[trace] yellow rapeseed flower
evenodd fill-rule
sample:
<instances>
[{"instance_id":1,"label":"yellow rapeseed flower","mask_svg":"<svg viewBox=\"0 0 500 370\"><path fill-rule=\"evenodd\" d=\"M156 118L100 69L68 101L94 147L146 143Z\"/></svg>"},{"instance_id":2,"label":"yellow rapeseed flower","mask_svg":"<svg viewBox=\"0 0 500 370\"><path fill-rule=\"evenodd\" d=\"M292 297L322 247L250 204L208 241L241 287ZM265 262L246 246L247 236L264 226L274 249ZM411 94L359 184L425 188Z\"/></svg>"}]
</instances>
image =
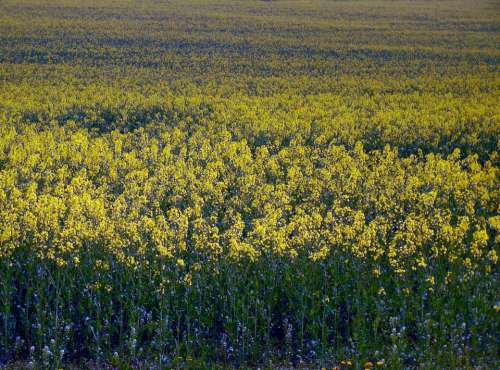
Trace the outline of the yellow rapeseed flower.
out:
<instances>
[{"instance_id":1,"label":"yellow rapeseed flower","mask_svg":"<svg viewBox=\"0 0 500 370\"><path fill-rule=\"evenodd\" d=\"M183 259L177 259L176 264L179 268L183 268L185 267L185 263Z\"/></svg>"}]
</instances>

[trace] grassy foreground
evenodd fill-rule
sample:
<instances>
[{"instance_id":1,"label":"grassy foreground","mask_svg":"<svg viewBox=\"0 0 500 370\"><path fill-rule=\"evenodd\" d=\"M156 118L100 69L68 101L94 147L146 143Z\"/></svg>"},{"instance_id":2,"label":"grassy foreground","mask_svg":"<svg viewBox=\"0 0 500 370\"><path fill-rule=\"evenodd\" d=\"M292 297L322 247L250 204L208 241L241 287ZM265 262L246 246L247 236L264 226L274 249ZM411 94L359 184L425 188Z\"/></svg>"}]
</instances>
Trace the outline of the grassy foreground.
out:
<instances>
[{"instance_id":1,"label":"grassy foreground","mask_svg":"<svg viewBox=\"0 0 500 370\"><path fill-rule=\"evenodd\" d=\"M209 0L138 1L126 0L4 0L0 2L0 368L18 363L39 369L80 368L327 368L452 369L493 368L499 363L500 295L498 265L500 221L499 135L500 131L500 21L498 1L447 1Z\"/></svg>"}]
</instances>

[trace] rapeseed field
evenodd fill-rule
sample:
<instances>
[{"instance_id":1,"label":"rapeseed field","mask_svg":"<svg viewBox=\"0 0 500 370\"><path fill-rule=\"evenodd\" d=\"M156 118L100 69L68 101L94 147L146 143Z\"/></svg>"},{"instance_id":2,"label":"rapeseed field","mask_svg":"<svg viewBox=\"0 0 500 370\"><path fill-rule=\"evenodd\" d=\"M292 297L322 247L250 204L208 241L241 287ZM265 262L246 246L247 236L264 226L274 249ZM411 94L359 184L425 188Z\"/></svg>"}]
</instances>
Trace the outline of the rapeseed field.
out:
<instances>
[{"instance_id":1,"label":"rapeseed field","mask_svg":"<svg viewBox=\"0 0 500 370\"><path fill-rule=\"evenodd\" d=\"M253 368L268 369L491 369L498 367L500 320L499 250L500 232L500 4L494 0L345 0L1 0L0 5L0 368L191 369Z\"/></svg>"}]
</instances>

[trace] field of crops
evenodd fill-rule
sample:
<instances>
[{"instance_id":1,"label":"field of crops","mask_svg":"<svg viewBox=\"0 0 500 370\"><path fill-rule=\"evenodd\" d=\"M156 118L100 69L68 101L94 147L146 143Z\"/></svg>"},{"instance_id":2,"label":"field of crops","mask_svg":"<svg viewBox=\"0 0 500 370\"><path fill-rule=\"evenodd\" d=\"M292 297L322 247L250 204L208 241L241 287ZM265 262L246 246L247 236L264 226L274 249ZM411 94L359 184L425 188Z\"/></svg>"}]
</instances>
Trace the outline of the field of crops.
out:
<instances>
[{"instance_id":1,"label":"field of crops","mask_svg":"<svg viewBox=\"0 0 500 370\"><path fill-rule=\"evenodd\" d=\"M263 368L416 369L494 369L500 362L500 291L498 261L500 253L500 3L495 0L357 0L0 0L0 367L23 366L39 369L83 368L150 369Z\"/></svg>"}]
</instances>

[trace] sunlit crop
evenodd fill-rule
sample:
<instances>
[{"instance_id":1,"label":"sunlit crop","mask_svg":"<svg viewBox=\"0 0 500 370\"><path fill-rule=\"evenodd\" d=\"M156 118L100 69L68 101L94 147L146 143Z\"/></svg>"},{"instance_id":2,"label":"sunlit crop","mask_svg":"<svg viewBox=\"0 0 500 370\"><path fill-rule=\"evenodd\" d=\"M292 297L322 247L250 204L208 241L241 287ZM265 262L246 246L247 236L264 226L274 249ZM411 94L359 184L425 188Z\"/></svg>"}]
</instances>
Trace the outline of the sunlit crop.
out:
<instances>
[{"instance_id":1,"label":"sunlit crop","mask_svg":"<svg viewBox=\"0 0 500 370\"><path fill-rule=\"evenodd\" d=\"M491 368L498 359L500 297L498 269L500 228L500 140L499 9L496 1L362 1L293 0L259 1L4 0L0 2L0 365L17 361L42 369L89 361L98 366L165 368L249 367L320 368Z\"/></svg>"}]
</instances>

